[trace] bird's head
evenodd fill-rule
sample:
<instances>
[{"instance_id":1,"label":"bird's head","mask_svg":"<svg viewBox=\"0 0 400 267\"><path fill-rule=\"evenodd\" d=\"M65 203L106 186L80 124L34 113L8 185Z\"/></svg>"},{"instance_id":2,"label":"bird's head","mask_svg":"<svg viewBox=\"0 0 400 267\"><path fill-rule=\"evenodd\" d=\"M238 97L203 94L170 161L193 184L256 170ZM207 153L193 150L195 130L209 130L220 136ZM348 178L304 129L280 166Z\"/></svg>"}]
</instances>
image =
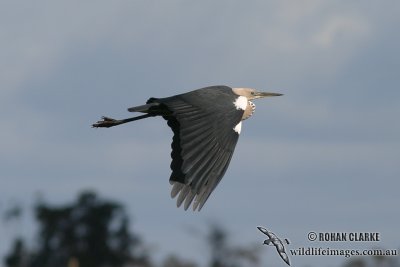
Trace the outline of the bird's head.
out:
<instances>
[{"instance_id":1,"label":"bird's head","mask_svg":"<svg viewBox=\"0 0 400 267\"><path fill-rule=\"evenodd\" d=\"M238 95L246 97L248 100L252 100L260 98L276 96L280 96L284 94L277 93L265 92L261 92L251 88L232 88L233 92Z\"/></svg>"},{"instance_id":2,"label":"bird's head","mask_svg":"<svg viewBox=\"0 0 400 267\"><path fill-rule=\"evenodd\" d=\"M271 243L271 239L266 239L268 240L264 240L263 244L267 245L271 245L272 241Z\"/></svg>"}]
</instances>

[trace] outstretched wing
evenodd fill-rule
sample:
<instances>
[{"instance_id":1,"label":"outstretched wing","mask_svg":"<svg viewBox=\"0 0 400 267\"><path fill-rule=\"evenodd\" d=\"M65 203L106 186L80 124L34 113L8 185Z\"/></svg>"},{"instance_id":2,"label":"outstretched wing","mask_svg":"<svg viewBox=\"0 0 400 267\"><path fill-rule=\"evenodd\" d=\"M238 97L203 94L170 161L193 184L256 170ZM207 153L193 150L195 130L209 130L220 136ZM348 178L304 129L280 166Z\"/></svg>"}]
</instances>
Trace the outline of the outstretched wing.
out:
<instances>
[{"instance_id":1,"label":"outstretched wing","mask_svg":"<svg viewBox=\"0 0 400 267\"><path fill-rule=\"evenodd\" d=\"M164 116L174 133L171 156L172 160L171 166L172 172L170 181L173 186L171 193L172 197L178 196L177 201L178 208L184 202L185 211L193 203L193 210L200 210L225 173L233 154L239 135L236 127L241 121L243 110L238 109L233 105L236 97L229 86L214 86L167 98L157 99L150 99L148 103L156 102L166 106L172 114Z\"/></svg>"},{"instance_id":2,"label":"outstretched wing","mask_svg":"<svg viewBox=\"0 0 400 267\"><path fill-rule=\"evenodd\" d=\"M290 267L290 261L288 256L286 252L285 251L281 252L278 251L279 254L283 261L289 265Z\"/></svg>"},{"instance_id":3,"label":"outstretched wing","mask_svg":"<svg viewBox=\"0 0 400 267\"><path fill-rule=\"evenodd\" d=\"M270 238L272 238L271 234L270 233L266 228L259 226L258 225L257 229L262 232L262 233L266 235Z\"/></svg>"}]
</instances>

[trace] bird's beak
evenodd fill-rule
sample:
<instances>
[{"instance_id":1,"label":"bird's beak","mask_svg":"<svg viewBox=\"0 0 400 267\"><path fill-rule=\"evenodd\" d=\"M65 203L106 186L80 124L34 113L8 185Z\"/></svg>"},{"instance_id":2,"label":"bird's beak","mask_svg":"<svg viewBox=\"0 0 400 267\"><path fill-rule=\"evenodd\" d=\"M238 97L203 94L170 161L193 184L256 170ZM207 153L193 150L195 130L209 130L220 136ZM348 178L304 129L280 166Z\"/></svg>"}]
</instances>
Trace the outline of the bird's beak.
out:
<instances>
[{"instance_id":1,"label":"bird's beak","mask_svg":"<svg viewBox=\"0 0 400 267\"><path fill-rule=\"evenodd\" d=\"M271 97L276 96L280 96L284 95L279 93L263 92L256 92L255 95L256 98L258 98Z\"/></svg>"}]
</instances>

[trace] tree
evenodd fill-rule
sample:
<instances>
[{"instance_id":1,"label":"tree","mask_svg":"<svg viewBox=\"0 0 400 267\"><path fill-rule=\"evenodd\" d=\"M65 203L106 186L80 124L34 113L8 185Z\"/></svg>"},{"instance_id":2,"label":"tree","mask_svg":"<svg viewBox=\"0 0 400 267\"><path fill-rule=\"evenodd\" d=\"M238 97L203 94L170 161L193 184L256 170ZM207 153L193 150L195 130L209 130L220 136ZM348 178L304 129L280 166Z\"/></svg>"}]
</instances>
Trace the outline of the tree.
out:
<instances>
[{"instance_id":1,"label":"tree","mask_svg":"<svg viewBox=\"0 0 400 267\"><path fill-rule=\"evenodd\" d=\"M220 226L216 224L211 224L207 237L208 245L210 249L210 256L211 254L210 265L212 267L228 267L251 266L258 266L260 261L259 254L260 250L260 246L255 246L251 245L246 247L238 246L233 246L228 243L229 240L227 232Z\"/></svg>"},{"instance_id":2,"label":"tree","mask_svg":"<svg viewBox=\"0 0 400 267\"><path fill-rule=\"evenodd\" d=\"M17 238L14 242L12 251L7 257L6 255L5 261L6 265L12 267L22 267L27 266L27 254L23 240L21 238Z\"/></svg>"},{"instance_id":3,"label":"tree","mask_svg":"<svg viewBox=\"0 0 400 267\"><path fill-rule=\"evenodd\" d=\"M346 267L399 267L400 265L398 260L397 257L389 256L369 256L365 257L360 257L348 260L343 266Z\"/></svg>"},{"instance_id":4,"label":"tree","mask_svg":"<svg viewBox=\"0 0 400 267\"><path fill-rule=\"evenodd\" d=\"M181 259L177 256L173 255L169 255L163 262L162 266L165 267L197 267L197 264L193 263L194 262L186 261Z\"/></svg>"},{"instance_id":5,"label":"tree","mask_svg":"<svg viewBox=\"0 0 400 267\"><path fill-rule=\"evenodd\" d=\"M38 246L28 253L30 257L22 257L23 252L23 243L16 243L14 249L6 259L7 267L45 267L66 266L72 262L79 266L88 267L117 267L131 265L149 266L148 258L137 250L141 245L140 239L128 231L129 219L122 205L118 203L100 199L94 192L83 192L74 203L57 207L53 207L45 203L39 203L35 208L36 218L39 224ZM28 258L27 264L21 265L20 258Z\"/></svg>"}]
</instances>

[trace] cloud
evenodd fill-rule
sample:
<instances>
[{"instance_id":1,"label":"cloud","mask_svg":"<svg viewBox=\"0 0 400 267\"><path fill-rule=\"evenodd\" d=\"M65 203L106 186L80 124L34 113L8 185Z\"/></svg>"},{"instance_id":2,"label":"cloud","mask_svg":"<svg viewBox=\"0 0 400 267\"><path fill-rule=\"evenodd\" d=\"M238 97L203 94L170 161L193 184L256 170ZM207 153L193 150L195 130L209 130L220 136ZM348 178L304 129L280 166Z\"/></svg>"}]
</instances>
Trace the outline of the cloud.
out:
<instances>
[{"instance_id":1,"label":"cloud","mask_svg":"<svg viewBox=\"0 0 400 267\"><path fill-rule=\"evenodd\" d=\"M361 39L364 39L366 34L368 34L369 30L368 24L360 18L353 17L343 17L337 16L332 18L331 18L313 38L313 41L318 45L324 47L330 48L334 45L340 41L347 41L347 43L353 43Z\"/></svg>"},{"instance_id":2,"label":"cloud","mask_svg":"<svg viewBox=\"0 0 400 267\"><path fill-rule=\"evenodd\" d=\"M30 81L51 75L52 69L65 60L72 48L76 46L95 46L97 42L101 42L107 39L119 26L122 18L118 14L122 12L127 5L122 2L97 1L94 8L93 2L65 1L58 2L44 1L38 1L34 3L25 3L22 7L18 2L4 1L0 13L1 19L7 27L0 27L0 36L4 41L0 53L3 59L0 65L0 71L2 87L2 91L19 89Z\"/></svg>"}]
</instances>

